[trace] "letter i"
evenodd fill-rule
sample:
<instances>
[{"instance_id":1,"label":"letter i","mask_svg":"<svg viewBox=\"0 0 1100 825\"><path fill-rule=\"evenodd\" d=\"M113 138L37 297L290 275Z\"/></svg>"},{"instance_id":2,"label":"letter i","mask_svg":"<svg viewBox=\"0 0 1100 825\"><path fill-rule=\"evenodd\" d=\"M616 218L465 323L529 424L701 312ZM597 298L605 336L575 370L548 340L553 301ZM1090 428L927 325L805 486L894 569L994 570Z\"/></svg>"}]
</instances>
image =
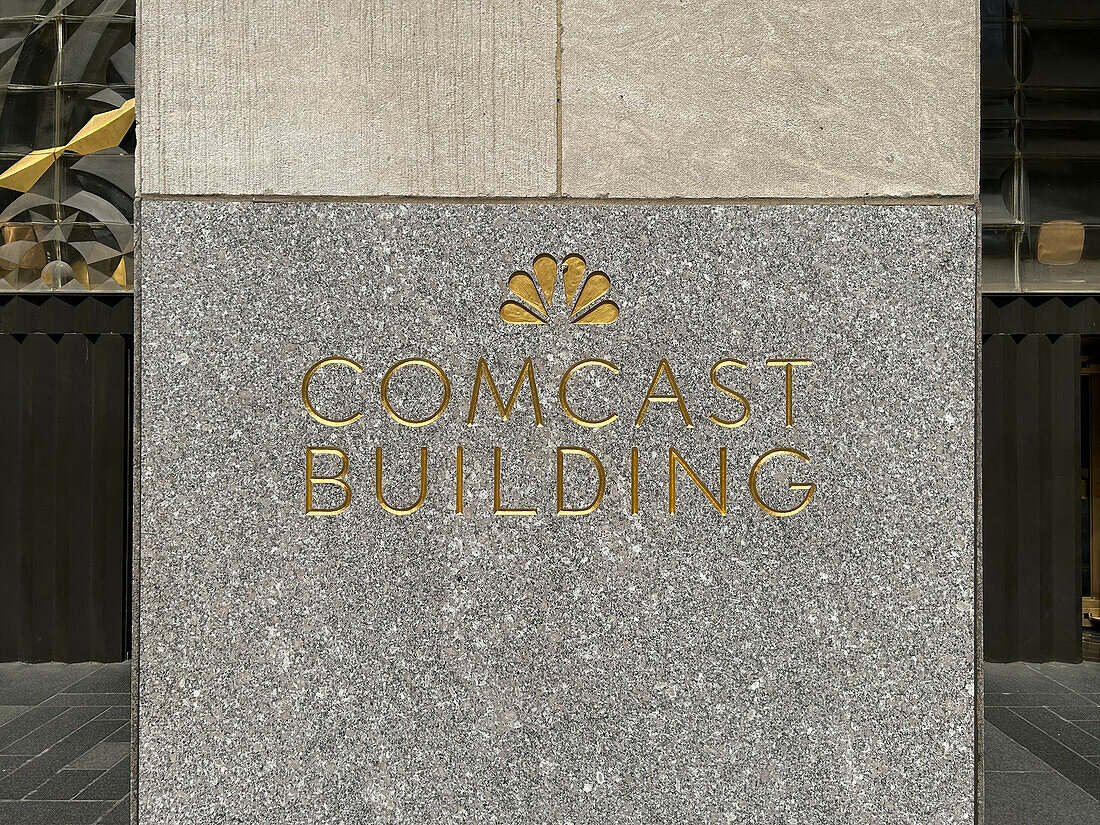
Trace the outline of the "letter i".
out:
<instances>
[{"instance_id":1,"label":"letter i","mask_svg":"<svg viewBox=\"0 0 1100 825\"><path fill-rule=\"evenodd\" d=\"M631 447L631 515L638 515L638 447Z\"/></svg>"},{"instance_id":2,"label":"letter i","mask_svg":"<svg viewBox=\"0 0 1100 825\"><path fill-rule=\"evenodd\" d=\"M456 501L455 514L463 514L463 477L464 473L463 466L463 450L462 446L458 446L456 452Z\"/></svg>"}]
</instances>

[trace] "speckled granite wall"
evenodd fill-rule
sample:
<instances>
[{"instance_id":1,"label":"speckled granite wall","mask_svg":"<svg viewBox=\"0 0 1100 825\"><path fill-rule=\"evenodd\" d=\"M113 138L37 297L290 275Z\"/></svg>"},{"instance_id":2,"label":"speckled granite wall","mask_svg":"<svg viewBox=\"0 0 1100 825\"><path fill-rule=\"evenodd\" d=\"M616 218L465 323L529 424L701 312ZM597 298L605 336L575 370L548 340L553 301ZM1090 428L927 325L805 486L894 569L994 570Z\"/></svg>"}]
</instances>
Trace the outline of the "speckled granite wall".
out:
<instances>
[{"instance_id":1,"label":"speckled granite wall","mask_svg":"<svg viewBox=\"0 0 1100 825\"><path fill-rule=\"evenodd\" d=\"M968 206L656 206L260 204L176 201L141 206L140 825L246 823L857 823L968 823L974 821L974 597L975 211ZM506 325L498 313L514 270L529 270L537 254L579 254L607 276L620 317L610 325L568 324L561 279L544 325ZM405 357L431 359L448 374L453 397L437 422L411 429L387 416L378 394L385 369ZM590 515L556 516L556 447L583 446L603 461L607 493ZM339 516L305 516L306 448L335 447L348 453L352 504ZM506 400L525 358L532 357L543 426L538 428L526 385L505 424L483 384L474 426L466 424L477 361L484 357ZM389 383L396 413L425 419L441 398L438 378L414 366ZM717 498L720 447L728 456L725 516L678 470L676 515L668 513L668 448L676 448ZM788 482L817 485L810 504L792 517L771 516L752 500L747 477L756 458L779 446L803 451L809 463L782 456L759 472L759 498L774 510L791 508L806 494ZM308 415L299 396L305 370L327 355L351 358L364 368L324 367L311 385L314 407L331 419L363 414L351 425L329 428ZM597 484L587 457L565 456L565 506L583 508ZM413 515L392 515L375 500L375 447L383 448L382 494L394 509L417 499L419 447L427 448L427 500ZM580 418L619 417L599 428L577 426L562 413L557 382L572 362L601 357L620 370L589 366L575 375L566 398ZM654 400L635 426L651 377L666 357L686 405ZM752 415L737 429L712 423L739 419L743 405L710 384L710 366L725 358L718 381L748 398ZM501 447L501 508L535 508L537 515L494 515L494 447ZM786 426L784 357L813 361L793 368L792 426ZM463 446L463 513L456 514L456 447ZM631 447L638 447L637 515L631 515ZM334 508L341 490L318 485L314 506ZM340 469L331 455L320 455L316 475Z\"/></svg>"}]
</instances>

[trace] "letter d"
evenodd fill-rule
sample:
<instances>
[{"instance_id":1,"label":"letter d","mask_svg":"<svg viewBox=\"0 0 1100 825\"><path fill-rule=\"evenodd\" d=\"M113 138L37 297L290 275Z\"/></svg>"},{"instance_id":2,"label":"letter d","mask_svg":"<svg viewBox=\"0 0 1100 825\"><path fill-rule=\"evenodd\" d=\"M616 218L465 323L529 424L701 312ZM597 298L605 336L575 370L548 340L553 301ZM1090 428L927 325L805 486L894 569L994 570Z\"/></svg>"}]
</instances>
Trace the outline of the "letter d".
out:
<instances>
[{"instance_id":1,"label":"letter d","mask_svg":"<svg viewBox=\"0 0 1100 825\"><path fill-rule=\"evenodd\" d=\"M557 515L585 515L594 511L601 502L605 492L605 486L606 480L604 467L596 455L589 450L579 447L558 447L557 452L556 466L557 474ZM598 488L592 501L588 506L581 508L566 508L564 502L564 455L571 455L582 456L588 459L596 469L598 474Z\"/></svg>"}]
</instances>

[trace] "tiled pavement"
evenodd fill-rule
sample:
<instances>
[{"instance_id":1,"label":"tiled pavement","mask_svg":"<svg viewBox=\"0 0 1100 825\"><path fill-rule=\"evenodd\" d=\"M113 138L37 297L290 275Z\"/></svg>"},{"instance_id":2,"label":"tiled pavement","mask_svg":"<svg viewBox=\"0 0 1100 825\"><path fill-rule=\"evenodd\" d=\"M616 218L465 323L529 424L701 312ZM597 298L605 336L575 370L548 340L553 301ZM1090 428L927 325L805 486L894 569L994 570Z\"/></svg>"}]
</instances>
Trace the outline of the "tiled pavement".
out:
<instances>
[{"instance_id":1,"label":"tiled pavement","mask_svg":"<svg viewBox=\"0 0 1100 825\"><path fill-rule=\"evenodd\" d=\"M0 664L0 825L129 825L130 731L130 664L116 664L38 665ZM986 736L986 825L1078 825L1100 821L1100 664L985 664Z\"/></svg>"},{"instance_id":2,"label":"tiled pavement","mask_svg":"<svg viewBox=\"0 0 1100 825\"><path fill-rule=\"evenodd\" d=\"M1077 825L1100 822L1100 662L1087 662L1080 664L985 664L986 806L986 825Z\"/></svg>"},{"instance_id":3,"label":"tiled pavement","mask_svg":"<svg viewBox=\"0 0 1100 825\"><path fill-rule=\"evenodd\" d=\"M127 825L130 821L130 664L91 664L0 664L0 825Z\"/></svg>"}]
</instances>

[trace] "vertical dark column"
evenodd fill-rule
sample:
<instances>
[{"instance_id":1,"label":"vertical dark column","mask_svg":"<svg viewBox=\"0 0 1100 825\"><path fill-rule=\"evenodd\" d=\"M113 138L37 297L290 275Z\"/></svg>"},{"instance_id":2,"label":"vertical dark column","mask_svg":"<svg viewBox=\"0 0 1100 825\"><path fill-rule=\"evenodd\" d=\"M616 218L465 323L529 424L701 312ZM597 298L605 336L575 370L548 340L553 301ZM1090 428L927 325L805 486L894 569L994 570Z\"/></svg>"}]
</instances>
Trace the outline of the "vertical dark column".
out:
<instances>
[{"instance_id":1,"label":"vertical dark column","mask_svg":"<svg viewBox=\"0 0 1100 825\"><path fill-rule=\"evenodd\" d=\"M0 659L7 660L25 658L29 648L28 644L32 605L30 586L30 559L26 537L27 528L22 517L23 500L27 493L20 470L26 465L22 415L18 412L22 406L22 343L24 336L0 335L0 573Z\"/></svg>"},{"instance_id":2,"label":"vertical dark column","mask_svg":"<svg viewBox=\"0 0 1100 825\"><path fill-rule=\"evenodd\" d=\"M1005 584L1016 579L1015 542L1009 539L1014 533L1005 516L1016 511L1016 485L1005 483L1016 464L1014 426L1015 395L1016 383L1004 380L1003 376L1015 374L1015 341L1009 335L993 335L986 338L983 346L982 419L983 584L983 626L984 658L1003 662L1018 647L1016 589Z\"/></svg>"},{"instance_id":3,"label":"vertical dark column","mask_svg":"<svg viewBox=\"0 0 1100 825\"><path fill-rule=\"evenodd\" d=\"M2 325L36 328L36 332L0 334L0 512L0 661L118 661L129 656L129 598L131 470L130 415L132 343L126 314L120 332L111 332L113 304L104 304L102 315L89 324L96 332L44 331L72 325L65 312L70 307L49 301L41 304L30 320L0 317Z\"/></svg>"},{"instance_id":4,"label":"vertical dark column","mask_svg":"<svg viewBox=\"0 0 1100 825\"><path fill-rule=\"evenodd\" d=\"M1079 335L990 335L983 346L983 508L985 658L995 661L1080 661L1079 595L1080 519L1079 473L1080 459L1080 342Z\"/></svg>"},{"instance_id":5,"label":"vertical dark column","mask_svg":"<svg viewBox=\"0 0 1100 825\"><path fill-rule=\"evenodd\" d=\"M132 470L130 395L129 376L132 356L130 339L120 335L101 335L95 345L94 376L92 383L91 405L95 413L89 438L95 471L89 480L87 494L91 504L88 528L91 544L89 577L98 598L94 613L90 618L94 625L89 648L99 658L106 660L129 657L130 543L130 481Z\"/></svg>"}]
</instances>

